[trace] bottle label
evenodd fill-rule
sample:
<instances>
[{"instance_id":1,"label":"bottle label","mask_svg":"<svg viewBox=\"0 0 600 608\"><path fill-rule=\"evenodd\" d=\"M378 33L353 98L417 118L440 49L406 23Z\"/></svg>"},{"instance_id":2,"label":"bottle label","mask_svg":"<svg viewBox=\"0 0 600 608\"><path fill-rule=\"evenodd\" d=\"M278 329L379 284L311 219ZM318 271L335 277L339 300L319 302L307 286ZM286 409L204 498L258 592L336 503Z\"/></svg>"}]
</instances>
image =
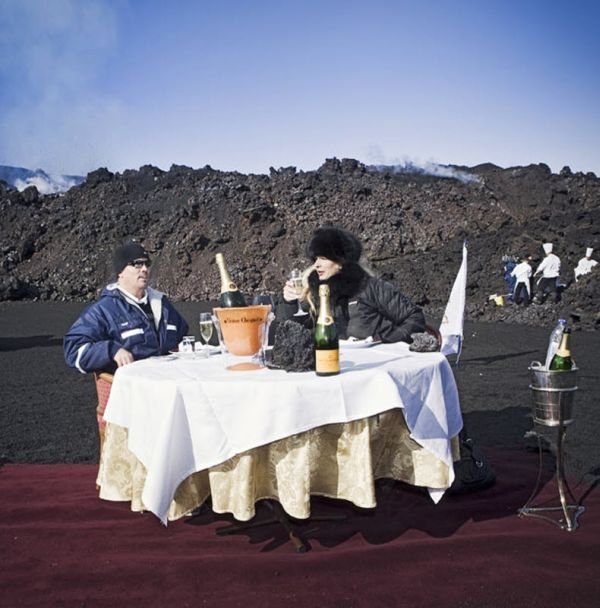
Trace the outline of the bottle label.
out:
<instances>
[{"instance_id":1,"label":"bottle label","mask_svg":"<svg viewBox=\"0 0 600 608\"><path fill-rule=\"evenodd\" d=\"M337 373L340 371L339 354L339 350L315 350L316 362L316 371L322 373Z\"/></svg>"}]
</instances>

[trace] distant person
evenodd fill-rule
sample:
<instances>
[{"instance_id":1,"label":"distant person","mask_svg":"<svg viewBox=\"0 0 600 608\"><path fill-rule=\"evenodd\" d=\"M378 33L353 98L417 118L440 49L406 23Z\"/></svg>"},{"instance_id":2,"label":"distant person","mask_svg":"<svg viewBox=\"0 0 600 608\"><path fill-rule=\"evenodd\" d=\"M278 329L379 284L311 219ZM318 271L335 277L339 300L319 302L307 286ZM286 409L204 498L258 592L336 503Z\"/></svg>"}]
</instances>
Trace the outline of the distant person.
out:
<instances>
[{"instance_id":1,"label":"distant person","mask_svg":"<svg viewBox=\"0 0 600 608\"><path fill-rule=\"evenodd\" d=\"M283 290L285 316L311 326L315 320L319 285L325 283L330 287L334 319L341 339L352 337L359 339L371 337L386 342L412 342L411 334L425 332L425 319L421 308L417 306L394 285L369 274L359 262L362 254L362 245L354 235L344 230L331 226L316 229L307 246L307 257L313 262L307 273L307 287L299 298L311 314L301 317L295 316L299 296L291 280L286 283Z\"/></svg>"},{"instance_id":2,"label":"distant person","mask_svg":"<svg viewBox=\"0 0 600 608\"><path fill-rule=\"evenodd\" d=\"M532 256L526 255L520 263L515 266L511 273L515 280L515 285L513 295L513 300L517 305L522 304L526 307L529 305L531 296L531 284L532 268L530 262Z\"/></svg>"},{"instance_id":3,"label":"distant person","mask_svg":"<svg viewBox=\"0 0 600 608\"><path fill-rule=\"evenodd\" d=\"M560 302L560 293L558 290L558 281L561 263L559 257L553 253L553 245L550 243L544 243L543 248L546 255L535 271L534 276L541 275L533 302L541 305L545 301L549 293L554 293L554 303Z\"/></svg>"},{"instance_id":4,"label":"distant person","mask_svg":"<svg viewBox=\"0 0 600 608\"><path fill-rule=\"evenodd\" d=\"M141 244L131 241L116 248L113 257L113 264L116 280L103 289L99 300L85 308L77 320L64 337L64 356L67 364L83 373L98 371L114 372L117 368L151 356L167 354L169 350L176 347L188 330L188 325L164 294L148 287L151 262L150 256Z\"/></svg>"},{"instance_id":5,"label":"distant person","mask_svg":"<svg viewBox=\"0 0 600 608\"><path fill-rule=\"evenodd\" d=\"M508 299L512 301L515 287L516 280L512 272L516 266L518 260L512 255L506 255L506 254L502 256L503 268L503 276L506 286Z\"/></svg>"},{"instance_id":6,"label":"distant person","mask_svg":"<svg viewBox=\"0 0 600 608\"><path fill-rule=\"evenodd\" d=\"M577 282L579 277L587 274L591 273L592 269L599 263L591 258L593 252L593 248L587 248L586 253L584 258L580 259L577 265L574 270L575 281Z\"/></svg>"}]
</instances>

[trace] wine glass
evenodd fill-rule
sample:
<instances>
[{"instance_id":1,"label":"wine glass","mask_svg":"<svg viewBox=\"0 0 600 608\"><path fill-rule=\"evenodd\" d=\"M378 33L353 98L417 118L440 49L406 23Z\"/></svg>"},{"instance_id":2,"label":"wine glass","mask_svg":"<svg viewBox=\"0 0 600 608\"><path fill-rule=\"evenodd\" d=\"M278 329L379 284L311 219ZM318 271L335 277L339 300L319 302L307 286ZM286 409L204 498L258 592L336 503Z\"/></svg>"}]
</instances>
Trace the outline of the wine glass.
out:
<instances>
[{"instance_id":1,"label":"wine glass","mask_svg":"<svg viewBox=\"0 0 600 608\"><path fill-rule=\"evenodd\" d=\"M213 324L212 317L211 313L200 313L199 320L199 325L201 337L204 342L205 349L208 349L209 342L212 336L213 332Z\"/></svg>"},{"instance_id":2,"label":"wine glass","mask_svg":"<svg viewBox=\"0 0 600 608\"><path fill-rule=\"evenodd\" d=\"M211 319L215 328L217 332L217 336L221 353L226 354L228 351L227 347L223 338L223 335L221 330L219 318L216 314L212 314Z\"/></svg>"},{"instance_id":3,"label":"wine glass","mask_svg":"<svg viewBox=\"0 0 600 608\"><path fill-rule=\"evenodd\" d=\"M302 310L299 297L301 296L303 290L302 275L302 271L296 268L291 270L289 275L289 279L292 283L297 295L297 303L298 309L294 316L303 316L309 314Z\"/></svg>"},{"instance_id":4,"label":"wine glass","mask_svg":"<svg viewBox=\"0 0 600 608\"><path fill-rule=\"evenodd\" d=\"M253 296L252 303L254 305L270 305L273 313L275 309L274 300L272 296L267 294L258 294Z\"/></svg>"},{"instance_id":5,"label":"wine glass","mask_svg":"<svg viewBox=\"0 0 600 608\"><path fill-rule=\"evenodd\" d=\"M252 303L254 305L266 305L270 306L270 310L263 328L262 344L263 360L264 365L264 351L268 348L269 338L269 329L273 320L275 319L275 304L274 299L271 295L265 294L258 294L253 296Z\"/></svg>"}]
</instances>

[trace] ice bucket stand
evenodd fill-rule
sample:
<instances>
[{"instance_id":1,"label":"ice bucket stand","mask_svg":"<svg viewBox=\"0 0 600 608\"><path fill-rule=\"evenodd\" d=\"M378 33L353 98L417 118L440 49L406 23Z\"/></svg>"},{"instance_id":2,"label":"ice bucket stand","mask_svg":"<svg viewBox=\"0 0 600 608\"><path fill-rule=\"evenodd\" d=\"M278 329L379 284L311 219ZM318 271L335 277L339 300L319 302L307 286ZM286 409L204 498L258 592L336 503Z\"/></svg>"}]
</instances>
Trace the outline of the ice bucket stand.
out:
<instances>
[{"instance_id":1,"label":"ice bucket stand","mask_svg":"<svg viewBox=\"0 0 600 608\"><path fill-rule=\"evenodd\" d=\"M574 394L577 389L576 380L577 367L567 371L548 371L535 361L529 368L532 382L529 387L532 393L534 424L557 428L556 467L556 476L560 505L552 506L533 506L532 502L540 490L543 468L543 454L540 434L536 432L539 453L538 474L534 490L524 506L517 511L521 517L535 517L551 523L564 530L573 531L578 527L578 518L586 509L579 504L568 504L577 502L566 480L564 468L564 440L567 428L573 421L572 415Z\"/></svg>"}]
</instances>

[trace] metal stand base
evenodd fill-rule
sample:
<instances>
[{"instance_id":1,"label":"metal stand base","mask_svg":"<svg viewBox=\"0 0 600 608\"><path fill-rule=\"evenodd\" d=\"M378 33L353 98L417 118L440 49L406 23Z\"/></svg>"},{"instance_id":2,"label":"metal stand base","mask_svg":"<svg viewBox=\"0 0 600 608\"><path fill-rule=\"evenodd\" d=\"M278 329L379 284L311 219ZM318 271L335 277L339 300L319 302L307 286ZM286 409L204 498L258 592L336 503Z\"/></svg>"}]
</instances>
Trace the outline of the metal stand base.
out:
<instances>
[{"instance_id":1,"label":"metal stand base","mask_svg":"<svg viewBox=\"0 0 600 608\"><path fill-rule=\"evenodd\" d=\"M579 517L586 509L579 504L568 504L568 499L577 502L570 489L566 480L564 470L564 439L566 428L561 416L561 420L558 429L558 438L556 454L556 477L560 502L560 506L531 506L532 501L540 489L543 465L542 448L540 435L537 434L539 457L537 481L534 490L524 506L518 510L519 516L538 518L553 524L564 530L570 531L577 530ZM552 512L558 514L558 518L551 516Z\"/></svg>"},{"instance_id":2,"label":"metal stand base","mask_svg":"<svg viewBox=\"0 0 600 608\"><path fill-rule=\"evenodd\" d=\"M577 505L562 505L559 507L522 507L518 512L521 517L534 517L546 521L555 525L564 530L571 531L575 530L578 526L578 517L585 511L584 507ZM561 512L565 516L557 519L545 514L553 512Z\"/></svg>"}]
</instances>

